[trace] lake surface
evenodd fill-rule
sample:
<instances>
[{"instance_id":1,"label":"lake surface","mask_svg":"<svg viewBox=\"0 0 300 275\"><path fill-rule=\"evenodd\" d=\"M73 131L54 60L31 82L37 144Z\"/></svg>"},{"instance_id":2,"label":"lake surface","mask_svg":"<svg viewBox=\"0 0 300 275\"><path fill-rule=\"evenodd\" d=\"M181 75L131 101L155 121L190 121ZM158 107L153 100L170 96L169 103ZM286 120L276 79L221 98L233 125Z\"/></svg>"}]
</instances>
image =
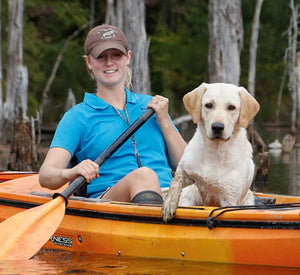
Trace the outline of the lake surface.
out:
<instances>
[{"instance_id":1,"label":"lake surface","mask_svg":"<svg viewBox=\"0 0 300 275\"><path fill-rule=\"evenodd\" d=\"M33 275L44 274L71 274L75 275L82 274L130 274L134 275L141 274L149 274L166 275L175 274L181 275L185 274L190 275L202 275L207 274L212 275L241 274L245 275L262 274L270 275L281 274L291 275L300 273L300 269L292 268L281 268L260 266L242 265L219 264L211 263L187 262L171 260L162 260L142 258L135 258L111 256L83 253L73 253L58 251L41 250L35 257L27 261L12 261L0 262L0 274L23 274Z\"/></svg>"},{"instance_id":2,"label":"lake surface","mask_svg":"<svg viewBox=\"0 0 300 275\"><path fill-rule=\"evenodd\" d=\"M268 179L266 182L262 182L254 183L252 189L259 192L284 194L300 196L300 148L294 148L293 152L289 154L282 154L280 150L269 150L269 168Z\"/></svg>"},{"instance_id":3,"label":"lake surface","mask_svg":"<svg viewBox=\"0 0 300 275\"><path fill-rule=\"evenodd\" d=\"M101 255L86 253L75 253L47 250L42 250L29 261L14 261L0 262L0 274L104 274L208 274L212 275L217 274L267 274L300 274L300 269L290 268L282 268L258 266L238 265L208 263L190 262L174 260L165 260L141 258L135 258ZM263 182L255 183L252 189L261 192L276 193L294 195L300 195L300 148L295 148L291 154L283 154L279 151L274 150L269 152L269 165L268 182ZM270 130L263 132L265 142L269 143L282 136L285 132ZM0 147L0 169L5 169L6 160L9 154L8 148Z\"/></svg>"}]
</instances>

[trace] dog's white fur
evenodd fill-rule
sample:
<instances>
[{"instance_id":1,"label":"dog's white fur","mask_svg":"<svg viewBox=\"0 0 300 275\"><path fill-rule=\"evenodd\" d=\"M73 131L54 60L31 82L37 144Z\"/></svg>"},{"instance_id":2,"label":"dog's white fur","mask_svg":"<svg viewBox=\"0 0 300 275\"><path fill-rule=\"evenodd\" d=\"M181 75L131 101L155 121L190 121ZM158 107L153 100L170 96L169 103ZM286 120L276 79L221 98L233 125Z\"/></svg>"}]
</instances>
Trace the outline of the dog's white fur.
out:
<instances>
[{"instance_id":1,"label":"dog's white fur","mask_svg":"<svg viewBox=\"0 0 300 275\"><path fill-rule=\"evenodd\" d=\"M197 123L197 129L195 134L188 144L180 161L169 189L168 195L163 204L162 213L165 222L169 221L174 215L179 202L180 206L196 205L215 206L244 205L249 205L254 204L254 195L249 189L253 180L254 172L254 164L252 158L252 147L247 138L246 128L248 124L259 110L259 103L249 94L245 88L236 86L231 84L220 83L208 84L203 82L200 86L184 96L183 101L187 110L191 115L194 123Z\"/></svg>"}]
</instances>

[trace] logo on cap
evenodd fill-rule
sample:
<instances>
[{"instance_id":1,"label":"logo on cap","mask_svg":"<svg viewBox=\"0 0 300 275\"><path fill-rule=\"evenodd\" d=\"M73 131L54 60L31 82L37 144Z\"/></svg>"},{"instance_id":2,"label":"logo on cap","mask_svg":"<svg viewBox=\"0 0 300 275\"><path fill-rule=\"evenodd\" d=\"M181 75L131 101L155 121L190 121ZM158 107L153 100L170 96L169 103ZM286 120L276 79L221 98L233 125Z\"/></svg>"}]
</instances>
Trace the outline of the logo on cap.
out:
<instances>
[{"instance_id":1,"label":"logo on cap","mask_svg":"<svg viewBox=\"0 0 300 275\"><path fill-rule=\"evenodd\" d=\"M115 38L115 37L117 33L117 31L113 29L109 29L111 28L107 29L103 29L98 31L98 32L96 33L101 35L101 39L110 39ZM106 32L103 32L104 31Z\"/></svg>"}]
</instances>

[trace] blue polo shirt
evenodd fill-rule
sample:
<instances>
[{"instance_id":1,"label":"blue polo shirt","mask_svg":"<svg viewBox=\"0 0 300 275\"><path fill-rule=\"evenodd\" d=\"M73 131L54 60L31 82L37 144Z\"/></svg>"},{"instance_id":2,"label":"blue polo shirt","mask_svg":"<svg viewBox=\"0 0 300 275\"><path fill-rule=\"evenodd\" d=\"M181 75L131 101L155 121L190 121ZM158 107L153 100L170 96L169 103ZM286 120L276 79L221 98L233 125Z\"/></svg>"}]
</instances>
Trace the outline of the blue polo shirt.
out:
<instances>
[{"instance_id":1,"label":"blue polo shirt","mask_svg":"<svg viewBox=\"0 0 300 275\"><path fill-rule=\"evenodd\" d=\"M59 123L52 141L50 148L59 147L68 150L71 154L76 156L79 162L86 159L94 160L120 136L128 127L126 123L120 116L113 107L93 93L85 93L84 99L82 103L76 105L68 111L65 114ZM156 120L155 114L134 134L136 141L136 145L142 165L153 169L157 174L161 187L168 187L172 178L171 171L167 156L167 148L160 128ZM132 171L138 168L137 160L135 156L134 147L130 138L101 166L99 171L100 177L93 180L87 185L87 193L88 197L97 197L109 187L114 185L125 176ZM126 105L130 121L132 123L145 112L147 106L152 97L148 95L135 94L126 89ZM125 110L118 110L122 115L126 118Z\"/></svg>"}]
</instances>

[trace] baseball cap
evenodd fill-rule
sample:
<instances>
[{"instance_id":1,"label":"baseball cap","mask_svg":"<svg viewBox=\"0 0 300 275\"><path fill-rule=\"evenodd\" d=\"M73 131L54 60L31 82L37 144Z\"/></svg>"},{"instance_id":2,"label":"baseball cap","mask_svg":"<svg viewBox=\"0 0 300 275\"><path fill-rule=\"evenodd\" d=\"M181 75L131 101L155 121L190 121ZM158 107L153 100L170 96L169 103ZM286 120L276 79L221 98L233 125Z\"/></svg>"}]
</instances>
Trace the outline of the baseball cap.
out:
<instances>
[{"instance_id":1,"label":"baseball cap","mask_svg":"<svg viewBox=\"0 0 300 275\"><path fill-rule=\"evenodd\" d=\"M121 29L117 27L112 25L104 24L97 26L90 30L85 41L84 47L86 55L90 55L95 58L96 58L104 51L112 48L117 49L121 51L126 55L129 47L127 39L125 35Z\"/></svg>"}]
</instances>

